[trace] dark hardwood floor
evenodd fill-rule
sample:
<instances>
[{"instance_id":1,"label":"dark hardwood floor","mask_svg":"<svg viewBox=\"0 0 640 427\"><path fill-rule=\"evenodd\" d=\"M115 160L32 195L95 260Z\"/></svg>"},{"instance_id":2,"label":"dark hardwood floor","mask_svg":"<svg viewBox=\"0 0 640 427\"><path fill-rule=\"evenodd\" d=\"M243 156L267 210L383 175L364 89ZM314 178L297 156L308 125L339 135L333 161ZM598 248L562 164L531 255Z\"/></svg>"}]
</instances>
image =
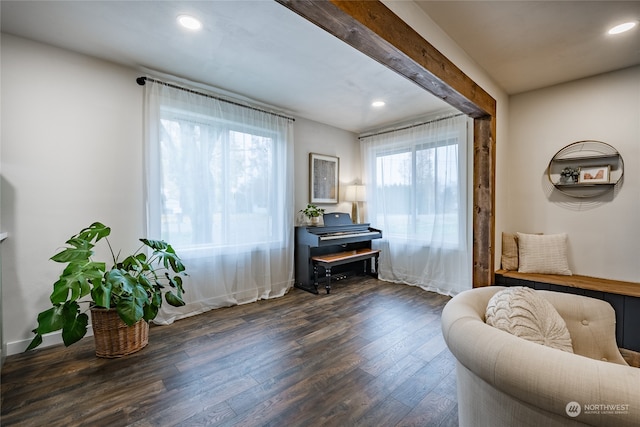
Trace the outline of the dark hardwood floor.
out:
<instances>
[{"instance_id":1,"label":"dark hardwood floor","mask_svg":"<svg viewBox=\"0 0 640 427\"><path fill-rule=\"evenodd\" d=\"M7 357L2 370L1 425L6 426L286 426L458 426L454 362L443 340L440 327L440 312L449 298L413 287L358 277L335 283L331 294L314 295L294 288L282 298L216 310L165 326L152 326L149 345L141 351L121 359L102 359L95 357L92 337L70 347L58 346Z\"/></svg>"}]
</instances>

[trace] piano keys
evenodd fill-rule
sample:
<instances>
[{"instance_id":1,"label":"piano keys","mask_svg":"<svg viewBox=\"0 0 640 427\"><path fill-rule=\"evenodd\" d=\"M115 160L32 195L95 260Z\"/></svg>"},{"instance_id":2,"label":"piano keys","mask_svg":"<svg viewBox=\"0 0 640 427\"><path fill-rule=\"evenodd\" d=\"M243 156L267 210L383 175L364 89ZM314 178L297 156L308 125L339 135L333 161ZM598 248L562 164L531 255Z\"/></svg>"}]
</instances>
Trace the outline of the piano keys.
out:
<instances>
[{"instance_id":1,"label":"piano keys","mask_svg":"<svg viewBox=\"0 0 640 427\"><path fill-rule=\"evenodd\" d=\"M353 224L348 213L328 213L323 215L324 226L304 226L296 227L295 234L295 286L301 289L318 294L318 276L323 277L328 294L330 289L330 281L347 277L356 274L362 274L367 273L377 275L377 265L374 274L372 263L367 263L366 256L353 257L354 260L337 260L331 264L323 260L334 258L325 255L345 253L367 253L366 249L371 250L371 241L382 237L381 230L376 229L367 224ZM377 252L374 258L377 262Z\"/></svg>"},{"instance_id":2,"label":"piano keys","mask_svg":"<svg viewBox=\"0 0 640 427\"><path fill-rule=\"evenodd\" d=\"M368 236L371 236L371 238L379 238L381 232L377 231L359 231L354 233L349 232L329 233L330 234L320 236L320 241L336 240L355 237L360 238Z\"/></svg>"}]
</instances>

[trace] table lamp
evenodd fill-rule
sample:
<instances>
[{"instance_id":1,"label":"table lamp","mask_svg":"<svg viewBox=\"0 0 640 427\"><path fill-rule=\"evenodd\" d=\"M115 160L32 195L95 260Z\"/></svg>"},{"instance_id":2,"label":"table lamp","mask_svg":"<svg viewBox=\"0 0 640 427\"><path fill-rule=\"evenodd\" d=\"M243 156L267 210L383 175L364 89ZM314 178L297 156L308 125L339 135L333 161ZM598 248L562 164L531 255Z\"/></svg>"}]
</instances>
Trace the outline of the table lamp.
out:
<instances>
[{"instance_id":1,"label":"table lamp","mask_svg":"<svg viewBox=\"0 0 640 427\"><path fill-rule=\"evenodd\" d=\"M346 187L345 200L352 202L352 221L357 224L361 222L359 207L359 203L366 200L366 187L363 185L351 185Z\"/></svg>"}]
</instances>

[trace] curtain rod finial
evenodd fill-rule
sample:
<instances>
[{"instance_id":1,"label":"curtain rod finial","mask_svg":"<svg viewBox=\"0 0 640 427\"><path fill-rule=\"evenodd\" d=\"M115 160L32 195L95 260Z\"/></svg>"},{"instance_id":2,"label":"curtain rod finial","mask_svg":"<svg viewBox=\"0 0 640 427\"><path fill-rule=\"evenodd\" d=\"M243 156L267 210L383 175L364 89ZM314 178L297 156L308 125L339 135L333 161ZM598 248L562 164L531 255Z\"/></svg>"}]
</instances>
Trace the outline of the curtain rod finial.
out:
<instances>
[{"instance_id":1,"label":"curtain rod finial","mask_svg":"<svg viewBox=\"0 0 640 427\"><path fill-rule=\"evenodd\" d=\"M146 82L146 77L138 77L136 80L136 81L139 85L144 86Z\"/></svg>"}]
</instances>

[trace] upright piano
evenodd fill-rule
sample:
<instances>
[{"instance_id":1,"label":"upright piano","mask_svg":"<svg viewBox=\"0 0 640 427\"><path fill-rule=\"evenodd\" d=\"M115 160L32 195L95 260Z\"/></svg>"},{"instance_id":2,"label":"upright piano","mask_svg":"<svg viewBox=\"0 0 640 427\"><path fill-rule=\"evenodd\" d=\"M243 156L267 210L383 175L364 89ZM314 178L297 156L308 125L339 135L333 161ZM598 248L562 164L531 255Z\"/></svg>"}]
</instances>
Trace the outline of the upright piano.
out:
<instances>
[{"instance_id":1,"label":"upright piano","mask_svg":"<svg viewBox=\"0 0 640 427\"><path fill-rule=\"evenodd\" d=\"M295 287L317 294L319 277L324 281L327 293L329 293L331 280L341 279L356 274L362 274L367 273L377 275L377 266L372 265L371 258L377 260L378 251L373 251L371 244L373 239L378 239L382 237L382 231L374 228L367 224L353 224L348 213L335 212L323 214L324 226L302 226L296 227L295 238Z\"/></svg>"}]
</instances>

